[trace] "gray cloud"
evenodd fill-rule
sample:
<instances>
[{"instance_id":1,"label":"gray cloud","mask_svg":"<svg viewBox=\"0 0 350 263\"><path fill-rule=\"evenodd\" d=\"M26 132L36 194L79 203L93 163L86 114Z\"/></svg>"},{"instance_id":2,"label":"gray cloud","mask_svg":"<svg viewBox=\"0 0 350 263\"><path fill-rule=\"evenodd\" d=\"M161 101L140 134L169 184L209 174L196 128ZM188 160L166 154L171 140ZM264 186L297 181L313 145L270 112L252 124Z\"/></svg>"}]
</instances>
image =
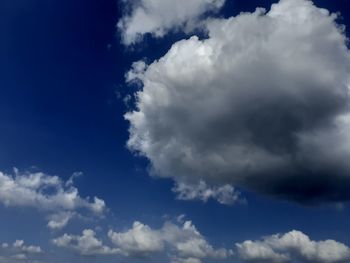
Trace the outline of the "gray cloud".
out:
<instances>
[{"instance_id":1,"label":"gray cloud","mask_svg":"<svg viewBox=\"0 0 350 263\"><path fill-rule=\"evenodd\" d=\"M138 82L142 87L136 94L136 109L127 113L125 117L130 123L128 148L148 158L154 175L173 178L180 185L194 186L203 181L211 188L231 184L281 198L313 203L350 200L350 169L348 160L350 156L349 87L350 57L343 28L335 22L336 16L306 0L282 0L267 11L258 8L254 13L245 13L226 19L210 19L205 22L209 37L201 41L195 36L175 43L164 56L148 65L141 61L135 63L126 77L128 83Z\"/></svg>"},{"instance_id":2,"label":"gray cloud","mask_svg":"<svg viewBox=\"0 0 350 263\"><path fill-rule=\"evenodd\" d=\"M239 192L236 192L234 188L230 185L225 185L218 187L208 187L204 181L201 181L197 184L192 185L181 182L177 182L173 188L173 192L177 193L177 198L180 200L200 200L206 203L210 198L216 199L220 203L226 205L231 205L235 203L240 200Z\"/></svg>"}]
</instances>

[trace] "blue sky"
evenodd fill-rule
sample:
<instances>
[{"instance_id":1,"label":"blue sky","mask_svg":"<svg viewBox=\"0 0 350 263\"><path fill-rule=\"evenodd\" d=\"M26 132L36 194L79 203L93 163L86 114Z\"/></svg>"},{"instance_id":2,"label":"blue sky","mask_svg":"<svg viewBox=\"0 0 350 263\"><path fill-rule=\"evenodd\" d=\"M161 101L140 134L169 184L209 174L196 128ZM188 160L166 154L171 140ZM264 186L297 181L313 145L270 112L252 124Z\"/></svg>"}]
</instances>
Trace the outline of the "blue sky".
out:
<instances>
[{"instance_id":1,"label":"blue sky","mask_svg":"<svg viewBox=\"0 0 350 263\"><path fill-rule=\"evenodd\" d=\"M347 162L348 155L346 122L338 119L347 114L350 58L345 36L349 36L350 5L347 0L322 1L282 0L274 13L269 11L272 4L279 1L210 0L174 1L56 0L1 0L0 5L0 27L2 34L0 45L0 246L0 262L169 262L174 263L223 262L350 262L350 253L348 193L350 189ZM257 7L265 7L268 13L251 14ZM319 7L338 14L335 21ZM79 243L84 231L94 237ZM145 118L141 122L135 117L141 112ZM248 158L251 166L240 166ZM244 150L237 154L235 146ZM282 20L292 13L291 20ZM298 246L290 240L300 240ZM333 243L321 242L330 239Z\"/></svg>"}]
</instances>

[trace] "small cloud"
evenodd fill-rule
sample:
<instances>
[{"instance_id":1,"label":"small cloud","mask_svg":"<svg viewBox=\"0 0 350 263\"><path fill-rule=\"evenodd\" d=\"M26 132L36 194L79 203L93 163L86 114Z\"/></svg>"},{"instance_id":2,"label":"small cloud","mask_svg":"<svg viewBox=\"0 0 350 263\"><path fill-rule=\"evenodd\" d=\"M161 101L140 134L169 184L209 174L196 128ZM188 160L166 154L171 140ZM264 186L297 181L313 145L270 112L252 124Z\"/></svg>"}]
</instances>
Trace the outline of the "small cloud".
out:
<instances>
[{"instance_id":1,"label":"small cloud","mask_svg":"<svg viewBox=\"0 0 350 263\"><path fill-rule=\"evenodd\" d=\"M148 0L132 1L128 0L123 2L126 9L130 9L130 12L126 12L120 20L117 25L122 37L122 41L124 45L131 45L141 41L146 34L150 34L155 37L160 38L164 36L171 31L182 30L186 32L190 32L200 24L201 17L208 12L217 12L224 4L226 0L190 0L192 1L180 0L175 1L171 0Z\"/></svg>"},{"instance_id":2,"label":"small cloud","mask_svg":"<svg viewBox=\"0 0 350 263\"><path fill-rule=\"evenodd\" d=\"M231 205L239 201L240 199L239 197L240 193L236 191L231 185L226 185L218 187L212 187L208 186L205 182L201 180L198 184L189 184L182 182L177 182L172 190L177 194L177 199L182 200L200 200L206 203L210 199L216 200L221 204L227 205Z\"/></svg>"},{"instance_id":3,"label":"small cloud","mask_svg":"<svg viewBox=\"0 0 350 263\"><path fill-rule=\"evenodd\" d=\"M90 229L85 229L81 236L77 235L73 235L65 234L62 236L52 240L52 243L57 246L63 248L68 248L76 251L83 255L87 256L92 255L96 256L97 255L112 255L119 254L119 249L111 248L102 244L102 241L96 238L96 232Z\"/></svg>"},{"instance_id":4,"label":"small cloud","mask_svg":"<svg viewBox=\"0 0 350 263\"><path fill-rule=\"evenodd\" d=\"M9 207L31 207L48 214L48 227L52 229L56 229L64 227L70 219L82 212L88 212L99 217L105 212L106 208L105 202L97 197L94 197L92 201L87 198L81 197L77 188L73 184L74 179L81 175L81 173L74 173L70 179L66 182L57 176L51 176L41 172L32 173L28 172L21 173L18 169L14 169L15 176L0 172L0 202Z\"/></svg>"}]
</instances>

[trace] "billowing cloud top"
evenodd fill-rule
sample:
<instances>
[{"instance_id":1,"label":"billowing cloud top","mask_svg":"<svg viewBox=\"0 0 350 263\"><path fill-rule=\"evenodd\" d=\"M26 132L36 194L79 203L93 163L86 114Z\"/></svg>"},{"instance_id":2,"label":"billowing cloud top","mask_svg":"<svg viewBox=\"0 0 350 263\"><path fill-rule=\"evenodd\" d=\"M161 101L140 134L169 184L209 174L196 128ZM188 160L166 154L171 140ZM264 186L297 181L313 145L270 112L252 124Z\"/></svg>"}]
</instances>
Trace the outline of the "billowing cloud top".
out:
<instances>
[{"instance_id":1,"label":"billowing cloud top","mask_svg":"<svg viewBox=\"0 0 350 263\"><path fill-rule=\"evenodd\" d=\"M133 44L141 40L145 34L149 33L156 37L163 37L168 31L182 29L186 31L192 29L198 21L198 18L207 12L220 10L226 0L179 0L175 1L171 0L125 0L125 4L131 8L130 14L125 14L118 23L118 27L122 35L122 42L126 45Z\"/></svg>"},{"instance_id":2,"label":"billowing cloud top","mask_svg":"<svg viewBox=\"0 0 350 263\"><path fill-rule=\"evenodd\" d=\"M154 175L174 178L177 183L191 185L204 181L209 185L217 187L227 184L236 185L279 197L305 202L342 201L350 199L350 156L349 87L350 53L346 45L346 38L343 27L335 22L336 16L306 0L282 0L267 11L258 8L254 13L244 13L228 19L211 19L206 22L209 38L202 40L195 36L175 43L163 57L149 65L141 61L135 63L132 70L127 74L127 82L141 82L143 88L136 94L137 104L135 109L124 116L130 123L129 148L150 159Z\"/></svg>"}]
</instances>

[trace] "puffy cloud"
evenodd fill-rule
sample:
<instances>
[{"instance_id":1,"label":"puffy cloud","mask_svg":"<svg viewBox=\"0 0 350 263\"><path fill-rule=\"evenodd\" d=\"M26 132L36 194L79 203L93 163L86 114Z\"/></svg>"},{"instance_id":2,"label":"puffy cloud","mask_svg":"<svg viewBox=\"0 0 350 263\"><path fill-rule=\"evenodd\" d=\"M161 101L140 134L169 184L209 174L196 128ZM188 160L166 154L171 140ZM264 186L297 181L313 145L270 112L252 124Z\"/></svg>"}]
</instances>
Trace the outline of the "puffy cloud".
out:
<instances>
[{"instance_id":1,"label":"puffy cloud","mask_svg":"<svg viewBox=\"0 0 350 263\"><path fill-rule=\"evenodd\" d=\"M50 214L49 215L48 227L55 229L64 227L73 216L76 215L78 210L87 210L94 214L101 215L106 209L104 201L96 197L94 197L93 201L80 197L78 189L73 186L70 179L67 184L58 177L45 174L41 172L31 173L28 172L22 173L15 169L15 174L14 176L0 172L0 202L6 206L25 207L32 207Z\"/></svg>"},{"instance_id":2,"label":"puffy cloud","mask_svg":"<svg viewBox=\"0 0 350 263\"><path fill-rule=\"evenodd\" d=\"M249 240L242 243L243 244L238 244L236 245L238 249L240 257L244 260L246 261L267 262L276 263L289 262L290 258L287 254L283 254L275 252L271 247L262 242L254 242Z\"/></svg>"},{"instance_id":3,"label":"puffy cloud","mask_svg":"<svg viewBox=\"0 0 350 263\"><path fill-rule=\"evenodd\" d=\"M283 234L277 234L264 237L259 240L247 240L241 243L236 243L233 250L223 248L215 249L198 231L191 221L186 221L180 225L171 222L167 222L160 228L155 229L140 222L135 222L131 228L122 232L108 231L108 237L113 245L104 245L101 239L97 239L95 231L88 229L84 230L82 235L73 235L67 234L52 240L53 244L59 247L71 249L85 256L102 256L111 255L131 258L136 257L146 257L151 259L161 255L166 255L170 263L200 263L203 261L218 260L231 260L239 262L278 263L341 263L350 261L350 248L344 244L331 239L318 241L311 240L307 235L299 231L294 230Z\"/></svg>"},{"instance_id":4,"label":"puffy cloud","mask_svg":"<svg viewBox=\"0 0 350 263\"><path fill-rule=\"evenodd\" d=\"M85 229L81 236L65 234L62 236L52 240L53 244L59 247L65 248L69 248L77 251L83 255L109 255L118 254L120 250L103 245L102 241L96 238L96 234L93 230L89 229Z\"/></svg>"},{"instance_id":5,"label":"puffy cloud","mask_svg":"<svg viewBox=\"0 0 350 263\"><path fill-rule=\"evenodd\" d=\"M156 37L162 37L170 31L175 30L183 29L187 31L192 29L198 21L200 17L209 12L214 12L220 9L226 0L193 0L189 1L185 0L179 0L175 1L171 0L125 0L124 3L130 10L129 14L125 14L118 23L118 27L122 35L122 40L125 45L133 44L141 40L145 34L149 33Z\"/></svg>"},{"instance_id":6,"label":"puffy cloud","mask_svg":"<svg viewBox=\"0 0 350 263\"><path fill-rule=\"evenodd\" d=\"M110 230L108 234L111 240L121 251L125 255L150 255L157 252L168 251L168 253L172 254L172 262L201 262L201 259L206 259L210 258L221 259L227 258L232 252L225 249L214 249L198 231L190 221L185 221L182 226L179 226L170 222L165 223L161 229L151 229L150 227L139 222L135 222L132 228L124 232L115 232Z\"/></svg>"},{"instance_id":7,"label":"puffy cloud","mask_svg":"<svg viewBox=\"0 0 350 263\"><path fill-rule=\"evenodd\" d=\"M49 221L47 225L50 229L61 229L67 225L68 223L76 214L75 212L68 211L64 211L54 214L53 214L48 217L49 219Z\"/></svg>"},{"instance_id":8,"label":"puffy cloud","mask_svg":"<svg viewBox=\"0 0 350 263\"><path fill-rule=\"evenodd\" d=\"M240 244L236 244L239 257L245 261L264 262L274 262L278 263L283 262L297 262L324 263L347 262L350 260L350 248L343 244L333 240L317 241L313 241L305 234L299 231L292 231L282 235L274 235L266 237L260 241L246 241Z\"/></svg>"},{"instance_id":9,"label":"puffy cloud","mask_svg":"<svg viewBox=\"0 0 350 263\"><path fill-rule=\"evenodd\" d=\"M23 240L16 240L13 244L13 248L19 249L21 252L34 253L41 253L42 251L40 247L38 246L31 246L33 245L27 246L25 245Z\"/></svg>"},{"instance_id":10,"label":"puffy cloud","mask_svg":"<svg viewBox=\"0 0 350 263\"><path fill-rule=\"evenodd\" d=\"M7 243L3 243L1 244L0 253L0 262L2 263L23 262L23 260L29 260L24 262L35 262L30 260L34 259L36 255L43 253L43 251L40 246L36 246L30 245L27 246L23 240L16 240L11 246Z\"/></svg>"},{"instance_id":11,"label":"puffy cloud","mask_svg":"<svg viewBox=\"0 0 350 263\"><path fill-rule=\"evenodd\" d=\"M196 263L206 259L223 259L227 258L232 254L232 250L227 250L223 248L219 249L214 249L198 231L190 221L186 221L181 226L167 221L162 228L154 229L140 222L134 222L132 228L122 232L116 232L112 230L108 231L108 236L113 246L105 246L102 241L97 238L95 231L88 229L83 231L82 235L74 235L66 234L51 241L58 247L73 249L83 255L115 255L127 257L147 257L151 258L157 255L165 254L169 256L169 260L174 263L179 262Z\"/></svg>"},{"instance_id":12,"label":"puffy cloud","mask_svg":"<svg viewBox=\"0 0 350 263\"><path fill-rule=\"evenodd\" d=\"M148 65L141 61L134 64L126 78L128 83L138 82L141 86L136 95L136 109L127 113L125 117L130 123L128 146L131 150L148 158L151 163L152 173L159 176L173 178L178 185L174 188L182 199L206 199L210 197L219 199L217 194L206 195L201 185L204 180L208 189L217 189L228 184L283 198L304 202L344 201L350 199L350 137L349 88L350 56L343 28L335 22L336 16L306 0L281 0L267 12L261 8L252 13L245 13L226 19L211 19L206 22L209 38L201 40L195 36L175 43L164 56Z\"/></svg>"},{"instance_id":13,"label":"puffy cloud","mask_svg":"<svg viewBox=\"0 0 350 263\"><path fill-rule=\"evenodd\" d=\"M162 251L164 248L164 243L159 231L153 231L150 227L139 222L134 222L133 227L129 230L125 232L115 232L111 230L108 233L108 235L111 240L125 255L140 254L149 254Z\"/></svg>"}]
</instances>

